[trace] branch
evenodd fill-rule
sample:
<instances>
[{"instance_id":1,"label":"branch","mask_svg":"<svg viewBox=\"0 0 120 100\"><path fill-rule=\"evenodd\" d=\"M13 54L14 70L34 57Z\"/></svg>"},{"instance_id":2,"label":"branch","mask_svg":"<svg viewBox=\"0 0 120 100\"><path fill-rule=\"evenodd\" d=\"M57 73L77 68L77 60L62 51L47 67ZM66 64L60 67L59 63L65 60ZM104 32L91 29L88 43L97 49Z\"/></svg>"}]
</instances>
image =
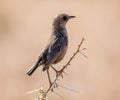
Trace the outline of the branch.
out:
<instances>
[{"instance_id":1,"label":"branch","mask_svg":"<svg viewBox=\"0 0 120 100\"><path fill-rule=\"evenodd\" d=\"M61 69L56 77L53 82L49 87L47 91L46 90L46 94L51 90L52 92L54 88L58 87L57 83L56 82L60 76L63 78L63 73L66 73L64 71L67 66L69 66L74 57L80 52L80 49L84 41L84 39L83 37L79 45L78 46L77 50L76 51L66 64L67 65L64 65L62 69ZM83 50L86 48L82 49Z\"/></svg>"},{"instance_id":2,"label":"branch","mask_svg":"<svg viewBox=\"0 0 120 100\"><path fill-rule=\"evenodd\" d=\"M83 52L82 54L82 50L85 50L86 48L81 49L81 47L84 41L84 39L83 37L79 45L78 46L77 50L76 51L73 55L68 61L62 68L59 72L58 70L58 73L56 77L53 82L53 84L52 82L47 90L46 92L43 88L43 85L41 85L40 89L37 89L26 93L26 94L30 94L36 92L38 92L34 100L47 100L48 97L47 94L49 91L55 92L54 93L61 97L59 94L54 91L53 91L55 87L56 88L59 86L63 88L71 91L74 92L78 93L78 91L68 88L57 83L58 78L61 76L63 79L63 73L66 74L64 71L67 66L69 66L74 57L79 53L83 55L84 57L88 57L86 55L85 56Z\"/></svg>"}]
</instances>

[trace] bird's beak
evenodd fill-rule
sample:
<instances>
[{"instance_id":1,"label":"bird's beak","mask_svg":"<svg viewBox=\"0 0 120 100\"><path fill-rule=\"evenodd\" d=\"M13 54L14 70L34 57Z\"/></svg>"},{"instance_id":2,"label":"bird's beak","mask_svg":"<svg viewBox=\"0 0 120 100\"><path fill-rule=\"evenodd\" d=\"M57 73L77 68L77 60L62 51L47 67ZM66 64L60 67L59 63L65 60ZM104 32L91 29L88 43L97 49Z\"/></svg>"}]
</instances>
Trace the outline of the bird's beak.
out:
<instances>
[{"instance_id":1,"label":"bird's beak","mask_svg":"<svg viewBox=\"0 0 120 100\"><path fill-rule=\"evenodd\" d=\"M77 16L69 16L69 20L71 18L75 18Z\"/></svg>"}]
</instances>

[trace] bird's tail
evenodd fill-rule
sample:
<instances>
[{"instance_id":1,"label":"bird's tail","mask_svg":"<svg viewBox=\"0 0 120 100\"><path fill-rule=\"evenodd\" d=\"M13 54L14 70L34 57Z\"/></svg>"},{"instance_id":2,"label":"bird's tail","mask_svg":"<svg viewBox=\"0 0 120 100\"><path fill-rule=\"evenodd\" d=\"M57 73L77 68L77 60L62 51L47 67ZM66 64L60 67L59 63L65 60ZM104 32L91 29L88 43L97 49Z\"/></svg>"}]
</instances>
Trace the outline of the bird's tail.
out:
<instances>
[{"instance_id":1,"label":"bird's tail","mask_svg":"<svg viewBox=\"0 0 120 100\"><path fill-rule=\"evenodd\" d=\"M31 76L36 69L41 65L41 61L42 60L38 59L38 62L29 69L26 74L30 76Z\"/></svg>"}]
</instances>

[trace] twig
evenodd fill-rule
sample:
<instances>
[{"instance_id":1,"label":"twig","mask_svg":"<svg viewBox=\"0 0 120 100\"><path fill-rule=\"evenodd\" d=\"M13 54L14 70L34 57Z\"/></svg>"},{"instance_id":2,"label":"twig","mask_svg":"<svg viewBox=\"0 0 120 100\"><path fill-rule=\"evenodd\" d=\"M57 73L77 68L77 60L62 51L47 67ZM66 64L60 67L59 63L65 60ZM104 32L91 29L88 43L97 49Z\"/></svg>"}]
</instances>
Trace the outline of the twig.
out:
<instances>
[{"instance_id":1,"label":"twig","mask_svg":"<svg viewBox=\"0 0 120 100\"><path fill-rule=\"evenodd\" d=\"M66 74L64 71L66 67L67 69L67 66L69 66L74 57L80 52L80 55L81 53L84 57L88 57L81 52L87 48L84 48L80 50L82 43L83 45L84 39L83 37L79 45L78 46L77 50L76 51L73 55L68 61L66 64L66 66L65 64L59 72L58 70L58 73L56 77L53 82L52 82L46 92L43 88L43 86L42 84L40 89L38 89L34 90L26 93L26 94L30 94L38 91L38 92L34 100L47 100L47 96L48 98L47 94L50 90L51 91L58 95L60 98L61 96L53 90L55 89L53 88L57 88L59 86L70 91L74 92L79 93L78 91L68 88L57 83L59 77L61 76L63 79L63 73Z\"/></svg>"},{"instance_id":2,"label":"twig","mask_svg":"<svg viewBox=\"0 0 120 100\"><path fill-rule=\"evenodd\" d=\"M79 91L69 88L65 86L61 85L57 83L58 85L59 86L64 89L68 90L75 93L81 93Z\"/></svg>"},{"instance_id":3,"label":"twig","mask_svg":"<svg viewBox=\"0 0 120 100\"><path fill-rule=\"evenodd\" d=\"M61 70L63 73L64 71L64 70L69 64L70 66L70 64L73 59L77 54L78 53L80 52L80 48L83 43L84 39L83 37L81 41L82 42L78 45L78 49L77 50L70 59L67 63L66 66L65 64Z\"/></svg>"},{"instance_id":4,"label":"twig","mask_svg":"<svg viewBox=\"0 0 120 100\"><path fill-rule=\"evenodd\" d=\"M58 86L56 82L60 76L63 78L63 73L66 73L64 71L67 66L69 66L74 57L80 52L81 45L83 44L84 39L83 37L79 45L78 46L78 47L76 51L66 64L67 65L62 66L64 67L59 71L59 73L54 80L52 84L51 84L46 92L46 94L51 90L52 92L54 88L58 87ZM82 49L83 50L86 48Z\"/></svg>"},{"instance_id":5,"label":"twig","mask_svg":"<svg viewBox=\"0 0 120 100\"><path fill-rule=\"evenodd\" d=\"M40 89L38 89L25 93L25 95L31 94L32 93L37 92L36 96L34 100L49 100L47 99L48 97L45 90L44 89L44 85L42 83Z\"/></svg>"}]
</instances>

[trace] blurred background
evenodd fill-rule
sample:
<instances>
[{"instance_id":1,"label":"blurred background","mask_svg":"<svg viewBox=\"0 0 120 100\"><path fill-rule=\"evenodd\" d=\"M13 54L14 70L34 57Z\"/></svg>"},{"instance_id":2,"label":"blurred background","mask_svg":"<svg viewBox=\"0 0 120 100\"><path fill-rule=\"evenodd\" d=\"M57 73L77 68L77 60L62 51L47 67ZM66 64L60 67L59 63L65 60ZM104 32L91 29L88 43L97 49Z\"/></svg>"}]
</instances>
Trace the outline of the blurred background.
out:
<instances>
[{"instance_id":1,"label":"blurred background","mask_svg":"<svg viewBox=\"0 0 120 100\"><path fill-rule=\"evenodd\" d=\"M68 75L58 81L60 84L75 90L79 91L81 93L75 93L66 90L62 88L56 89L56 92L63 96L65 100L72 100L76 99L81 100L120 100L120 1L118 0L0 0L0 100L33 100L36 94L24 95L27 92L39 88L41 83L43 83L46 90L49 84L47 77L46 72L41 72L42 66L30 77L26 75L26 71L35 63L39 55L45 46L50 36L51 32L52 23L54 16L60 13L66 13L70 15L74 15L77 17L71 20L67 23L67 27L69 34L69 46L68 51L63 61L56 65L56 68L60 69L69 59L77 48L83 36L86 40L82 46L82 48L86 47L88 49L83 52L89 57L87 59L80 54L76 56L67 70ZM49 93L48 100L60 100L62 99L53 93ZM51 69L52 81L54 78L54 73Z\"/></svg>"}]
</instances>

